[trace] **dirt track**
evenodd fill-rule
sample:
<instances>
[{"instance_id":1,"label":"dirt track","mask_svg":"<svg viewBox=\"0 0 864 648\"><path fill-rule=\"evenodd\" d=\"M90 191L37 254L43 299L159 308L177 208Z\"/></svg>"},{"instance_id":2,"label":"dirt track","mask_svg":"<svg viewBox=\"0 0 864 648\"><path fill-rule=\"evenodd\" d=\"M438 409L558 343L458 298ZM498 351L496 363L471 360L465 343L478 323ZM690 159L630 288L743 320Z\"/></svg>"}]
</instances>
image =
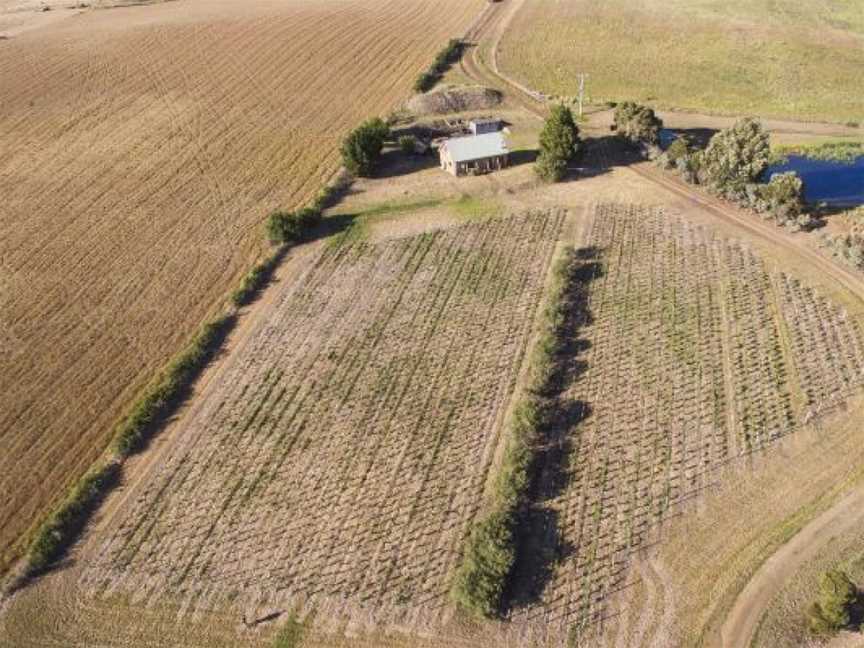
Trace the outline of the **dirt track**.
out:
<instances>
[{"instance_id":1,"label":"dirt track","mask_svg":"<svg viewBox=\"0 0 864 648\"><path fill-rule=\"evenodd\" d=\"M831 508L814 519L804 527L788 542L766 560L740 593L734 605L727 615L721 629L709 637L707 644L710 648L746 648L750 645L762 615L773 597L804 563L813 557L836 536L853 528L864 519L864 487L859 486Z\"/></svg>"}]
</instances>

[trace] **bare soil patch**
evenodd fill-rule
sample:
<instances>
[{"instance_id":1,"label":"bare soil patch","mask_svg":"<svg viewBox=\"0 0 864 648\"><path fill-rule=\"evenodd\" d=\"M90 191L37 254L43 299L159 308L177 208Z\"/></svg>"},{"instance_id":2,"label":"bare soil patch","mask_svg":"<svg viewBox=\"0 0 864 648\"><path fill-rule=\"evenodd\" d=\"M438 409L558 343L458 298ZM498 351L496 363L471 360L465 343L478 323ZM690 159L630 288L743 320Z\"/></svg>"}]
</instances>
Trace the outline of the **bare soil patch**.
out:
<instances>
[{"instance_id":1,"label":"bare soil patch","mask_svg":"<svg viewBox=\"0 0 864 648\"><path fill-rule=\"evenodd\" d=\"M450 86L437 89L428 93L417 95L407 102L406 108L415 114L421 116L435 114L455 113L469 111L486 110L500 105L502 98L501 93L494 89L481 86Z\"/></svg>"}]
</instances>

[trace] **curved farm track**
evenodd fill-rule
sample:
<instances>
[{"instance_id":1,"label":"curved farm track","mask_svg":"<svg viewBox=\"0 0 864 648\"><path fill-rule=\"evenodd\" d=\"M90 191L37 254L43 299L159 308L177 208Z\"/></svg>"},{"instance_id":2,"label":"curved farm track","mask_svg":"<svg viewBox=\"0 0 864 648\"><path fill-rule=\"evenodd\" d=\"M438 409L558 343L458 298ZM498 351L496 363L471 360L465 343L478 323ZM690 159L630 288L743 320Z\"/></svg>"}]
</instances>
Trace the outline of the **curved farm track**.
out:
<instances>
[{"instance_id":1,"label":"curved farm track","mask_svg":"<svg viewBox=\"0 0 864 648\"><path fill-rule=\"evenodd\" d=\"M860 511L864 511L864 488L857 488L829 508L806 523L791 540L766 559L739 594L721 622L723 627L708 627L707 645L713 648L745 648L750 645L761 617L772 597L806 560L830 542L835 530L846 528L860 518ZM864 277L820 253L807 241L764 222L647 164L627 166L629 171L658 186L722 222L795 258L808 268L836 282L858 299L857 312L864 312ZM498 44L509 23L525 0L510 0L491 5L471 36L474 46L462 63L462 70L474 80L504 90L508 100L541 118L547 113L546 104L530 90L498 70L496 53ZM821 135L847 135L849 128L828 124L805 124L800 122L773 120L768 123L773 132ZM675 113L676 124L682 127L689 118L700 125L713 121L720 125L729 120L703 115ZM609 119L608 113L595 113L589 120L588 129L605 126Z\"/></svg>"}]
</instances>

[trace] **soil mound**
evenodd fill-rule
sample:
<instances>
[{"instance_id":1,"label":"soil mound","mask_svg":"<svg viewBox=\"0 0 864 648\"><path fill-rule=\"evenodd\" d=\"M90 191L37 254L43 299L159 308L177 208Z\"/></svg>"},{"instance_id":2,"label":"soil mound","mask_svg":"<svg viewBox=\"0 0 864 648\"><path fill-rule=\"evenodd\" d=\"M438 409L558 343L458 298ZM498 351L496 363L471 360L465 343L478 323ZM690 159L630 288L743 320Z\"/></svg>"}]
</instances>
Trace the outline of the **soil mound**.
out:
<instances>
[{"instance_id":1,"label":"soil mound","mask_svg":"<svg viewBox=\"0 0 864 648\"><path fill-rule=\"evenodd\" d=\"M406 108L416 115L443 114L448 113L489 109L500 104L502 100L502 94L497 90L481 86L448 86L431 92L414 96L407 104Z\"/></svg>"}]
</instances>

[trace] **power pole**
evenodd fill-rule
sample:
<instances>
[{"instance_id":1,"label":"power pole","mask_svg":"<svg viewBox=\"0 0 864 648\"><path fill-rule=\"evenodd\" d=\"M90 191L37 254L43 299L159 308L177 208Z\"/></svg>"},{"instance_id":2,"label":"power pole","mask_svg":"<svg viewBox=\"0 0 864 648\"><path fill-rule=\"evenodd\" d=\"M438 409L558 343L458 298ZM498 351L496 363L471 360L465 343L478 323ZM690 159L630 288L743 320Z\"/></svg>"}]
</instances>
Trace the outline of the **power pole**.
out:
<instances>
[{"instance_id":1,"label":"power pole","mask_svg":"<svg viewBox=\"0 0 864 648\"><path fill-rule=\"evenodd\" d=\"M579 73L578 75L579 79L578 114L579 119L581 120L583 113L583 106L585 85L586 79L589 75L585 73Z\"/></svg>"}]
</instances>

